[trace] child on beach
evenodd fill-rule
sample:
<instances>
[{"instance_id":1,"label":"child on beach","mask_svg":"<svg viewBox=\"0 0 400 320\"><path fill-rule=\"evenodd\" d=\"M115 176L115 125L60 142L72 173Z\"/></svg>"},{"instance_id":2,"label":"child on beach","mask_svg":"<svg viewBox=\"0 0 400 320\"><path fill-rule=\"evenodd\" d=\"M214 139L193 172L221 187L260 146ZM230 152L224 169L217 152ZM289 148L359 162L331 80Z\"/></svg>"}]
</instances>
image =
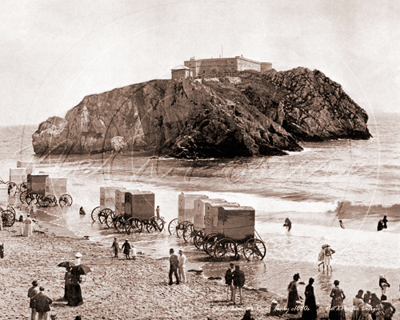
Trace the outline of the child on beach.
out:
<instances>
[{"instance_id":1,"label":"child on beach","mask_svg":"<svg viewBox=\"0 0 400 320\"><path fill-rule=\"evenodd\" d=\"M126 259L130 259L130 253L131 247L128 241L128 239L126 239L122 246L123 253L125 254L126 258Z\"/></svg>"}]
</instances>

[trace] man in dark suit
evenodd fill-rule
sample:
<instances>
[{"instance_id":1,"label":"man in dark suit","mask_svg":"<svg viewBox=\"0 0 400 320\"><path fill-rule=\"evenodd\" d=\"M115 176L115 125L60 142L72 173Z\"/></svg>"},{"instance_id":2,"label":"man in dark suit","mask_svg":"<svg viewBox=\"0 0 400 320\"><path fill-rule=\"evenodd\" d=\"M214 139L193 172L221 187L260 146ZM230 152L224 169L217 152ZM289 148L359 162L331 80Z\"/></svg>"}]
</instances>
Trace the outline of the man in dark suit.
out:
<instances>
[{"instance_id":1,"label":"man in dark suit","mask_svg":"<svg viewBox=\"0 0 400 320\"><path fill-rule=\"evenodd\" d=\"M233 301L233 280L234 264L232 263L230 263L230 266L228 270L226 271L225 276L225 281L228 287L228 296L230 291L230 301Z\"/></svg>"},{"instance_id":2,"label":"man in dark suit","mask_svg":"<svg viewBox=\"0 0 400 320\"><path fill-rule=\"evenodd\" d=\"M244 286L245 280L245 276L243 271L241 270L240 269L239 265L237 265L235 266L235 270L233 273L233 283L234 287L233 294L233 300L235 305L236 303L236 291L240 292L239 293L240 301L241 306L243 304L242 297L242 287Z\"/></svg>"},{"instance_id":3,"label":"man in dark suit","mask_svg":"<svg viewBox=\"0 0 400 320\"><path fill-rule=\"evenodd\" d=\"M170 250L170 256L169 260L170 264L169 277L169 285L171 285L173 284L173 280L172 276L174 273L176 280L176 284L179 284L179 278L177 272L179 265L179 260L178 256L174 253L174 249L172 247Z\"/></svg>"},{"instance_id":4,"label":"man in dark suit","mask_svg":"<svg viewBox=\"0 0 400 320\"><path fill-rule=\"evenodd\" d=\"M38 282L39 281L35 280L32 282L32 286L28 291L28 296L30 299L30 308L32 309L31 312L31 320L35 320L37 312L33 304L33 298L39 293L38 286Z\"/></svg>"},{"instance_id":5,"label":"man in dark suit","mask_svg":"<svg viewBox=\"0 0 400 320\"><path fill-rule=\"evenodd\" d=\"M52 304L52 299L51 299L43 293L45 289L42 287L39 288L39 293L35 296L32 299L33 305L38 313L39 315L39 319L43 319L47 320L49 318L50 306L51 302Z\"/></svg>"}]
</instances>

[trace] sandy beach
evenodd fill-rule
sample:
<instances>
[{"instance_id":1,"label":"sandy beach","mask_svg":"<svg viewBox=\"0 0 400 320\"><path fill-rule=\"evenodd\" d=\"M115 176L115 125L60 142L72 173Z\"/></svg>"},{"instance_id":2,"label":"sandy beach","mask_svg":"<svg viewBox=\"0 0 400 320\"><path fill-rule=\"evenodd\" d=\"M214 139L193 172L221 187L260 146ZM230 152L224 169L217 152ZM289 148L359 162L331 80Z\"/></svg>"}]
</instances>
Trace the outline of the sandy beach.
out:
<instances>
[{"instance_id":1,"label":"sandy beach","mask_svg":"<svg viewBox=\"0 0 400 320\"><path fill-rule=\"evenodd\" d=\"M1 319L30 319L30 312L27 292L33 280L38 280L47 295L53 299L52 314L57 314L58 319L74 319L78 314L84 319L208 319L241 319L247 307L252 306L255 319L267 319L266 313L273 297L271 293L253 290L244 290L244 306L235 306L227 302L226 286L219 280L210 280L195 272L188 272L188 283L168 286L168 273L169 263L167 258L158 260L139 254L137 260L126 260L120 252L120 259L112 258L111 248L88 240L69 237L59 237L49 232L44 232L37 226L33 236L29 238L18 236L19 223L15 223L13 227L1 230L1 240L5 245L5 257L1 260L2 290L2 297L0 304ZM64 293L64 280L65 269L56 266L62 261L73 261L76 252L82 253L82 264L88 265L93 270L85 278L82 288L84 304L77 307L67 307L65 301L59 301Z\"/></svg>"},{"instance_id":2,"label":"sandy beach","mask_svg":"<svg viewBox=\"0 0 400 320\"><path fill-rule=\"evenodd\" d=\"M1 241L5 246L5 256L0 262L2 266L0 270L3 282L0 304L1 319L31 319L27 292L33 280L37 280L45 288L45 292L53 301L51 314L57 314L57 319L74 319L79 314L85 319L242 319L247 307L253 308L252 315L257 319L272 319L276 317L267 316L272 300L276 299L281 307L286 307L286 297L257 286L257 280L248 279L243 291L244 305L234 305L227 300L227 289L222 278L224 271L219 263L219 270L210 270L206 268L200 272L187 272L188 283L168 286L168 273L169 267L168 252L160 259L150 254L150 248L138 256L136 260L126 260L121 252L118 259L113 258L111 244L104 241L98 242L75 236L67 229L60 226L56 227L48 221L40 219L45 217L39 214L35 216L36 222L34 235L28 238L19 236L19 221L12 227L0 231ZM89 266L93 271L86 276L82 285L83 305L76 307L68 307L62 299L64 292L64 279L65 269L56 266L63 261L74 261L77 251L83 255L81 263ZM193 268L199 269L201 265L198 252L186 251L188 269ZM319 318L327 318L327 305L320 305L318 313ZM304 262L300 272L306 275L312 267ZM304 297L304 285L298 284L299 295ZM252 266L245 266L241 260L240 265L249 273ZM347 295L347 302L352 302L352 295ZM124 240L118 235L119 246ZM289 318L300 318L299 314ZM301 280L308 282L305 275ZM346 318L352 318L349 311ZM287 283L280 284L286 289ZM142 233L141 237L151 237ZM267 266L272 267L271 261ZM288 314L281 317L288 318ZM393 318L397 319L398 313ZM211 275L214 279L208 279Z\"/></svg>"}]
</instances>

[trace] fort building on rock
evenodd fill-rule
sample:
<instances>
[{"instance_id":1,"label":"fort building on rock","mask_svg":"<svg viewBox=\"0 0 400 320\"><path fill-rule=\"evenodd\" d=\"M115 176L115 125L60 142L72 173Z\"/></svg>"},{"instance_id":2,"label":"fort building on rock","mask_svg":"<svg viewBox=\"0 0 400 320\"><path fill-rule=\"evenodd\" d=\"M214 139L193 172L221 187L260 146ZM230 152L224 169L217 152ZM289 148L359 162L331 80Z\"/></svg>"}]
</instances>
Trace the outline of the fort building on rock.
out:
<instances>
[{"instance_id":1,"label":"fort building on rock","mask_svg":"<svg viewBox=\"0 0 400 320\"><path fill-rule=\"evenodd\" d=\"M232 58L222 58L200 59L196 60L193 56L188 61L184 61L184 66L181 65L171 69L171 73L172 79L176 79L192 77L217 76L229 75L234 72L238 71L251 70L262 72L272 69L272 63L268 62L260 62L239 56L236 56Z\"/></svg>"}]
</instances>

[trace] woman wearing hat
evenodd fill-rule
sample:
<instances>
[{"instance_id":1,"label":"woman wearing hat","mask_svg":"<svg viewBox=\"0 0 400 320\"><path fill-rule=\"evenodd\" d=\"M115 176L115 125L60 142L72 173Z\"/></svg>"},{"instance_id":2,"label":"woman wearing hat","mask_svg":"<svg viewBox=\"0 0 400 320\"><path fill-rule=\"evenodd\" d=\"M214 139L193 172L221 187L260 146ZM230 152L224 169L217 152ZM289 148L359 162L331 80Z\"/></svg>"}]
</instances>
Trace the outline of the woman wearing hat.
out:
<instances>
[{"instance_id":1,"label":"woman wearing hat","mask_svg":"<svg viewBox=\"0 0 400 320\"><path fill-rule=\"evenodd\" d=\"M332 320L346 320L346 316L344 308L343 301L346 298L344 294L342 289L339 288L339 281L335 279L334 283L335 287L332 290L330 296L332 298L331 307L329 314L329 319Z\"/></svg>"},{"instance_id":2,"label":"woman wearing hat","mask_svg":"<svg viewBox=\"0 0 400 320\"><path fill-rule=\"evenodd\" d=\"M297 314L298 310L297 306L297 302L300 298L301 299L298 295L297 286L297 282L300 278L299 273L296 273L293 277L293 281L290 282L288 288L288 298L287 309L289 314Z\"/></svg>"}]
</instances>

